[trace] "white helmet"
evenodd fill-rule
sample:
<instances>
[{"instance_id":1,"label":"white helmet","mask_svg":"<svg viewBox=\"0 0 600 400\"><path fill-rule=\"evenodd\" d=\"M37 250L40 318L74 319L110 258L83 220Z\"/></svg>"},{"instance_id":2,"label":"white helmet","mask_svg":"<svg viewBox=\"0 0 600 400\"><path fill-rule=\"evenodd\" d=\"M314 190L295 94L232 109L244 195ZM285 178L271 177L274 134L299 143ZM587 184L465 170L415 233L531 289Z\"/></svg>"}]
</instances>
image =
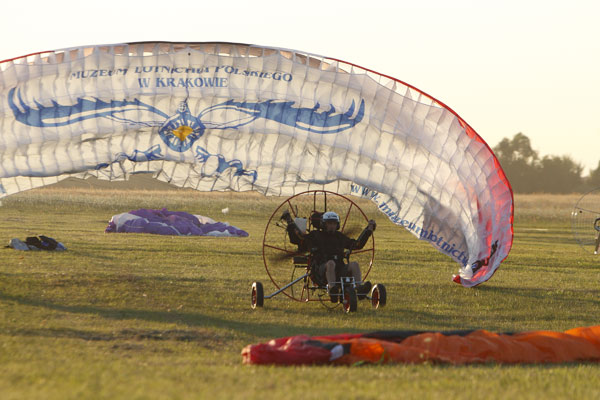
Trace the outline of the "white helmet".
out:
<instances>
[{"instance_id":1,"label":"white helmet","mask_svg":"<svg viewBox=\"0 0 600 400\"><path fill-rule=\"evenodd\" d=\"M333 220L337 222L341 222L340 221L339 217L336 212L330 211L323 214L322 219L324 221Z\"/></svg>"},{"instance_id":2,"label":"white helmet","mask_svg":"<svg viewBox=\"0 0 600 400\"><path fill-rule=\"evenodd\" d=\"M337 224L336 230L339 229L340 225L340 220L338 214L332 211L328 211L330 212L325 212L322 217L323 227L327 221L335 221Z\"/></svg>"}]
</instances>

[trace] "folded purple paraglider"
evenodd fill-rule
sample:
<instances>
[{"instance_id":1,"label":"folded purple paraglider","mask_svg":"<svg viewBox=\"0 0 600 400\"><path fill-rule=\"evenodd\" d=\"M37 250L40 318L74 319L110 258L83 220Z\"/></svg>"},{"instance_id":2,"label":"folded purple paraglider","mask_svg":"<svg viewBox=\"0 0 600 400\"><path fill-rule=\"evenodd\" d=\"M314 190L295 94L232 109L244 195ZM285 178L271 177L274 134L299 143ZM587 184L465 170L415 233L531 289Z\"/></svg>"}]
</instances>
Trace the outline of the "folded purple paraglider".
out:
<instances>
[{"instance_id":1,"label":"folded purple paraglider","mask_svg":"<svg viewBox=\"0 0 600 400\"><path fill-rule=\"evenodd\" d=\"M248 233L234 226L221 222L217 222L209 218L190 214L186 212L176 211L169 211L165 208L159 210L155 209L140 209L113 216L104 232L107 233L146 233L164 235L191 236L226 236L247 237Z\"/></svg>"}]
</instances>

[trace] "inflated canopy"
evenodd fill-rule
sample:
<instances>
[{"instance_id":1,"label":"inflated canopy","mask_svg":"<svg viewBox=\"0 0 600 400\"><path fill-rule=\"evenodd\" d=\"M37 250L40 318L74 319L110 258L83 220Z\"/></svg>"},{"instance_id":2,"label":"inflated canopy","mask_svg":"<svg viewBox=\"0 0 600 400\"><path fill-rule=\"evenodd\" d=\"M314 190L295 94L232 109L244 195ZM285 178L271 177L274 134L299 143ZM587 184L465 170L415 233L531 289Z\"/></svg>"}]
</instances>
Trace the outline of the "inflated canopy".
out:
<instances>
[{"instance_id":1,"label":"inflated canopy","mask_svg":"<svg viewBox=\"0 0 600 400\"><path fill-rule=\"evenodd\" d=\"M403 82L342 61L296 51L229 43L135 43L81 47L33 54L0 63L0 197L53 183L71 176L121 180L137 172L151 172L159 180L204 191L219 190L256 191L269 195L290 195L311 189L323 189L372 199L382 213L460 264L459 282L468 287L488 280L511 249L513 204L511 188L493 152L468 124L442 103Z\"/></svg>"}]
</instances>

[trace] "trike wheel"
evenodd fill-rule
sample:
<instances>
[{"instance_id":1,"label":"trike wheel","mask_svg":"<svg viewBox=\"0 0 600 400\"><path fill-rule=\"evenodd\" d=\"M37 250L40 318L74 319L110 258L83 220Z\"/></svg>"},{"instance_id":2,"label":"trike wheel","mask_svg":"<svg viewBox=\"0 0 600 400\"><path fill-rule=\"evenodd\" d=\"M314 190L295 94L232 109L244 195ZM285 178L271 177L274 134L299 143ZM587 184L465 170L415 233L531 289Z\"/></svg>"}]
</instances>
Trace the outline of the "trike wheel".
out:
<instances>
[{"instance_id":1,"label":"trike wheel","mask_svg":"<svg viewBox=\"0 0 600 400\"><path fill-rule=\"evenodd\" d=\"M346 287L344 290L343 301L343 308L346 313L352 312L356 312L357 310L358 300L356 292L354 288L350 287Z\"/></svg>"},{"instance_id":2,"label":"trike wheel","mask_svg":"<svg viewBox=\"0 0 600 400\"><path fill-rule=\"evenodd\" d=\"M253 282L252 286L251 295L251 305L252 309L256 309L258 307L263 307L264 303L264 293L263 286L261 282Z\"/></svg>"},{"instance_id":3,"label":"trike wheel","mask_svg":"<svg viewBox=\"0 0 600 400\"><path fill-rule=\"evenodd\" d=\"M372 307L376 309L384 307L386 304L387 298L386 289L383 284L375 284L371 290L370 296L371 300Z\"/></svg>"}]
</instances>

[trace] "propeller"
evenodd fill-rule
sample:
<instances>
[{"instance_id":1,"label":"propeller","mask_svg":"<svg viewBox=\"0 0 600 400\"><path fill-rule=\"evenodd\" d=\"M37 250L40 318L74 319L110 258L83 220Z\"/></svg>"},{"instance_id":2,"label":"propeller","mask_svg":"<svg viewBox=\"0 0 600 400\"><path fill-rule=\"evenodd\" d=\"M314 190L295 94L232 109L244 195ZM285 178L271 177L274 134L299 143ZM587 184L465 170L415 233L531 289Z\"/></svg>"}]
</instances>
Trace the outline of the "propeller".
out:
<instances>
[{"instance_id":1,"label":"propeller","mask_svg":"<svg viewBox=\"0 0 600 400\"><path fill-rule=\"evenodd\" d=\"M304 256L307 252L290 252L283 250L279 250L273 249L274 252L267 255L268 258L274 262L286 260L290 260L294 257Z\"/></svg>"},{"instance_id":2,"label":"propeller","mask_svg":"<svg viewBox=\"0 0 600 400\"><path fill-rule=\"evenodd\" d=\"M352 225L345 227L343 231L341 232L343 233L350 238L355 238L363 231L364 227L360 227L362 226L356 224L352 224Z\"/></svg>"}]
</instances>

